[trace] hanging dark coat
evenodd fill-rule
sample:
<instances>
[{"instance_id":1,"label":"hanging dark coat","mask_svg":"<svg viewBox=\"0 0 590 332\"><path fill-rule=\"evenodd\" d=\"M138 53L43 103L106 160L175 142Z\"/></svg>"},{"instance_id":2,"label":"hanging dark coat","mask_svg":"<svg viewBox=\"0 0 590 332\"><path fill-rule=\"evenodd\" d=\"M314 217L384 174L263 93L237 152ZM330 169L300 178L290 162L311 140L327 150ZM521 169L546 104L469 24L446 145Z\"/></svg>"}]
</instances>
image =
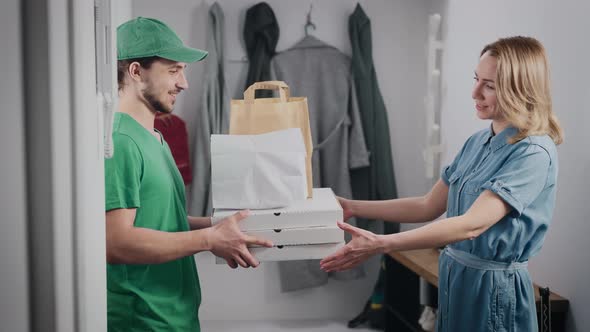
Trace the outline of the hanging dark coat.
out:
<instances>
[{"instance_id":1,"label":"hanging dark coat","mask_svg":"<svg viewBox=\"0 0 590 332\"><path fill-rule=\"evenodd\" d=\"M253 6L247 10L246 15L243 33L249 64L245 88L245 91L252 83L270 80L270 62L275 53L276 46L279 38L279 26L273 11L271 7L264 1ZM256 92L256 97L272 97L272 91L264 90Z\"/></svg>"},{"instance_id":2,"label":"hanging dark coat","mask_svg":"<svg viewBox=\"0 0 590 332\"><path fill-rule=\"evenodd\" d=\"M349 31L352 49L352 71L360 113L366 145L370 153L370 166L358 169L351 170L351 184L354 198L361 200L380 200L397 198L397 194L390 141L389 123L386 108L378 84L372 56L372 41L370 20L358 3L355 10L349 19ZM386 233L399 232L399 223L386 223ZM357 224L361 227L375 229L376 225L371 225L371 221L357 218Z\"/></svg>"}]
</instances>

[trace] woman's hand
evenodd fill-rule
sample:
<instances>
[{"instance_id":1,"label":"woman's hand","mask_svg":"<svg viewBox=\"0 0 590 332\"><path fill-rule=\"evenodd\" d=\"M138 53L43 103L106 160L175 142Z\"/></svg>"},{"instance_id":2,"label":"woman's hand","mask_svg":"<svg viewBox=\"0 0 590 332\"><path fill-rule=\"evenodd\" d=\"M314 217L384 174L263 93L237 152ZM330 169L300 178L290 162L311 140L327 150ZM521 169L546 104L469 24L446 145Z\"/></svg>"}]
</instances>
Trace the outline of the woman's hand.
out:
<instances>
[{"instance_id":1,"label":"woman's hand","mask_svg":"<svg viewBox=\"0 0 590 332\"><path fill-rule=\"evenodd\" d=\"M345 222L350 218L354 216L351 205L352 201L341 197L337 197L338 200L343 210L343 221Z\"/></svg>"},{"instance_id":2,"label":"woman's hand","mask_svg":"<svg viewBox=\"0 0 590 332\"><path fill-rule=\"evenodd\" d=\"M350 225L339 221L338 226L346 232L352 235L352 240L342 248L335 253L323 259L320 263L321 269L327 272L340 271L352 268L376 254L385 252L385 248L384 237L373 233Z\"/></svg>"}]
</instances>

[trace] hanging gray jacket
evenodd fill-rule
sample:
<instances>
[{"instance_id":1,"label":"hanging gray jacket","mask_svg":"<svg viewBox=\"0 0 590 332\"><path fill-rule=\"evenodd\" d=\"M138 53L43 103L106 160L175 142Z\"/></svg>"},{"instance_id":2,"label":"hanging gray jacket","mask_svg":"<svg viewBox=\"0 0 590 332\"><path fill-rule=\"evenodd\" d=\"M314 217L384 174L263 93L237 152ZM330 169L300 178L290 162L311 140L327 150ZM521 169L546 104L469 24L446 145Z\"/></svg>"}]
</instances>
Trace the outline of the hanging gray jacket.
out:
<instances>
[{"instance_id":1,"label":"hanging gray jacket","mask_svg":"<svg viewBox=\"0 0 590 332\"><path fill-rule=\"evenodd\" d=\"M366 147L350 69L350 58L333 47L312 36L308 36L287 51L277 54L271 62L271 68L274 79L285 81L291 87L291 96L304 96L308 98L311 131L314 150L312 161L314 187L331 187L338 196L351 197L350 170L369 166L369 157ZM318 261L292 261L279 263L282 287L283 291L289 291L318 286L327 282L328 274L320 270ZM363 268L334 274L334 278L352 279L364 275Z\"/></svg>"},{"instance_id":2,"label":"hanging gray jacket","mask_svg":"<svg viewBox=\"0 0 590 332\"><path fill-rule=\"evenodd\" d=\"M224 57L223 53L224 31L224 13L217 2L211 6L209 11L207 48L209 55L206 62L205 75L201 108L198 112L195 128L195 140L193 146L193 178L188 209L189 214L203 216L210 215L212 210L211 201L210 134L228 133L229 124L229 102L224 75Z\"/></svg>"}]
</instances>

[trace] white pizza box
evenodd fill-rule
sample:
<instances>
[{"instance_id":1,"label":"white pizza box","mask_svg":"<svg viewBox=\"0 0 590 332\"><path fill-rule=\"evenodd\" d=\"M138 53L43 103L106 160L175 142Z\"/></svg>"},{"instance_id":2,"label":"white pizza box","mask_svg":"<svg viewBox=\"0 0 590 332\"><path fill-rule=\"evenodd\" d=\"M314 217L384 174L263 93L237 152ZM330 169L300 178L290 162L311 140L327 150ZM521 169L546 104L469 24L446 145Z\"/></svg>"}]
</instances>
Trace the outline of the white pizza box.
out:
<instances>
[{"instance_id":1,"label":"white pizza box","mask_svg":"<svg viewBox=\"0 0 590 332\"><path fill-rule=\"evenodd\" d=\"M313 198L299 201L285 208L254 210L250 210L249 216L245 219L239 222L239 226L242 231L273 230L278 229L282 230L292 228L321 227L335 227L337 222L343 220L343 211L333 191L329 188L313 188ZM231 209L215 209L212 218L212 223L214 224L227 217L239 211Z\"/></svg>"},{"instance_id":2,"label":"white pizza box","mask_svg":"<svg viewBox=\"0 0 590 332\"><path fill-rule=\"evenodd\" d=\"M263 239L270 240L274 246L283 245L298 245L313 244L336 243L344 241L344 231L338 227L328 227L321 226L317 227L293 228L267 230L245 231L244 233Z\"/></svg>"},{"instance_id":3,"label":"white pizza box","mask_svg":"<svg viewBox=\"0 0 590 332\"><path fill-rule=\"evenodd\" d=\"M257 247L249 248L249 250L260 262L271 261L309 260L310 259L322 259L334 253L345 245L344 241L337 243L316 244L302 245L294 245L274 246L270 248L262 247ZM225 259L216 256L216 264L227 264Z\"/></svg>"}]
</instances>

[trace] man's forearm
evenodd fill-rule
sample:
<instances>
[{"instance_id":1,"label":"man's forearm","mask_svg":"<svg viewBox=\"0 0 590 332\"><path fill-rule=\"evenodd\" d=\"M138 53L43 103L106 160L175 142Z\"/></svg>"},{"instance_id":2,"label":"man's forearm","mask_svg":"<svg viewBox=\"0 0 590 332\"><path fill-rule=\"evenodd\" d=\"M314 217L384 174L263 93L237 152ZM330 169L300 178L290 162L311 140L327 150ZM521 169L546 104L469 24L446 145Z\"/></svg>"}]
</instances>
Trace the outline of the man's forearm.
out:
<instances>
[{"instance_id":1,"label":"man's forearm","mask_svg":"<svg viewBox=\"0 0 590 332\"><path fill-rule=\"evenodd\" d=\"M202 230L182 232L165 232L145 228L133 227L126 231L115 235L111 238L107 238L107 261L111 264L158 264L163 263L187 256L203 251L210 250L210 244L208 240L208 230Z\"/></svg>"},{"instance_id":2,"label":"man's forearm","mask_svg":"<svg viewBox=\"0 0 590 332\"><path fill-rule=\"evenodd\" d=\"M212 223L211 217L200 217L188 216L188 222L191 230L197 230L209 227L213 224Z\"/></svg>"}]
</instances>

